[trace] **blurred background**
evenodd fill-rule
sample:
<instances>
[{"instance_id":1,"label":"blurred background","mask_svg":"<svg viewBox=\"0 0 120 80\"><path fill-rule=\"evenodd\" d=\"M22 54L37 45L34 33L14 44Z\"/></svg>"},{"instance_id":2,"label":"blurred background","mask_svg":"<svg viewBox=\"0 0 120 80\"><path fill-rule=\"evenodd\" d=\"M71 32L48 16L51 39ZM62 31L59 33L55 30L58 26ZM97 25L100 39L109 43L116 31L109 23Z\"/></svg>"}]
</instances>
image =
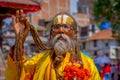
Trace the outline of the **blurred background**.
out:
<instances>
[{"instance_id":1,"label":"blurred background","mask_svg":"<svg viewBox=\"0 0 120 80\"><path fill-rule=\"evenodd\" d=\"M33 24L36 28L42 41L45 43L47 43L49 35L49 24L54 15L60 12L66 12L71 14L76 20L78 24L79 30L80 28L79 38L79 42L81 51L85 54L92 58L93 58L94 61L102 78L105 78L102 75L103 71L104 73L106 72L110 74L110 79L105 79L108 80L120 80L120 5L120 0L69 0L23 0L25 1L19 0L0 0L0 80L5 80L4 73L5 70L7 65L6 64L6 59L11 47L14 45L15 37L15 36L12 24L11 15L14 14L15 16L15 11L20 9L24 9L25 16L28 16L30 20L30 23ZM29 34L24 45L24 51L27 57L29 58L36 54L40 52L35 45L33 40L31 36L31 34Z\"/></svg>"}]
</instances>

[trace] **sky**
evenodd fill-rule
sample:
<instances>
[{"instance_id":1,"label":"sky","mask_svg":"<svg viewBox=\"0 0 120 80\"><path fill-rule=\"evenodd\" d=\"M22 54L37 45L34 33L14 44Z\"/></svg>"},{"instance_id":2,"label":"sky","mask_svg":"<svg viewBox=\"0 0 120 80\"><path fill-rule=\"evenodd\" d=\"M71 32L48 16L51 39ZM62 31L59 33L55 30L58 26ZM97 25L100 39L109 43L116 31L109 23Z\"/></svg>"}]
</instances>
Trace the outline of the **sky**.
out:
<instances>
[{"instance_id":1,"label":"sky","mask_svg":"<svg viewBox=\"0 0 120 80\"><path fill-rule=\"evenodd\" d=\"M70 13L72 14L77 12L77 1L79 0L70 0Z\"/></svg>"}]
</instances>

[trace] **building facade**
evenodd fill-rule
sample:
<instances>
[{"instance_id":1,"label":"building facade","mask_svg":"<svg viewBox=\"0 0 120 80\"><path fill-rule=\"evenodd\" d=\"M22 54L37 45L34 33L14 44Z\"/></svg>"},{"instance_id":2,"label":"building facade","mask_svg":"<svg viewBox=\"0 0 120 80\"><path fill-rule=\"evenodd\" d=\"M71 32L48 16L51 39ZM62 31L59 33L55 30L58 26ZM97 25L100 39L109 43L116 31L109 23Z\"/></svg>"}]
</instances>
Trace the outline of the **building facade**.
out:
<instances>
[{"instance_id":1,"label":"building facade","mask_svg":"<svg viewBox=\"0 0 120 80\"><path fill-rule=\"evenodd\" d=\"M85 40L81 43L81 49L84 51L89 52L92 56L94 58L100 56L108 55L110 59L114 61L115 63L117 59L117 54L119 53L115 50L118 48L119 48L119 44L117 40L113 37L112 38L112 34L111 27L110 29L102 30L103 31L98 31Z\"/></svg>"}]
</instances>

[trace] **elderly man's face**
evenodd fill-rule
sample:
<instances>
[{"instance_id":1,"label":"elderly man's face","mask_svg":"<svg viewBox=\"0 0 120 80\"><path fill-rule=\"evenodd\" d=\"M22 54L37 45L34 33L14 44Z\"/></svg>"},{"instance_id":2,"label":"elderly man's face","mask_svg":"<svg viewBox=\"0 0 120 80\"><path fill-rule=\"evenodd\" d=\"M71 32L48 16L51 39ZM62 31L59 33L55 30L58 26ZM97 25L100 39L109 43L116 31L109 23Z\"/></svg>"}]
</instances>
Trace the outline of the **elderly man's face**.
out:
<instances>
[{"instance_id":1,"label":"elderly man's face","mask_svg":"<svg viewBox=\"0 0 120 80\"><path fill-rule=\"evenodd\" d=\"M73 40L72 39L74 31L73 32L73 27L70 25L62 24L64 25L58 24L57 25L53 25L52 30L52 34L53 40L52 38L52 43L54 47L54 48L58 53L63 54L68 51L72 48L73 48L74 44Z\"/></svg>"},{"instance_id":2,"label":"elderly man's face","mask_svg":"<svg viewBox=\"0 0 120 80\"><path fill-rule=\"evenodd\" d=\"M52 35L51 33L52 38L51 42L52 40L52 45L57 52L61 54L63 54L68 51L72 48L74 49L75 44L73 38L75 36L74 31L74 26L75 28L74 23L73 17L72 19L70 16L64 14L60 14L62 15L59 15L53 20L54 22L52 26L52 33L51 31Z\"/></svg>"},{"instance_id":3,"label":"elderly man's face","mask_svg":"<svg viewBox=\"0 0 120 80\"><path fill-rule=\"evenodd\" d=\"M73 31L73 27L69 25L64 24L62 25L58 24L56 25L55 25L51 28L53 29L52 32L53 39L52 40L53 42L52 43L54 47L54 48L58 53L63 54L68 51L72 48L72 41Z\"/></svg>"}]
</instances>

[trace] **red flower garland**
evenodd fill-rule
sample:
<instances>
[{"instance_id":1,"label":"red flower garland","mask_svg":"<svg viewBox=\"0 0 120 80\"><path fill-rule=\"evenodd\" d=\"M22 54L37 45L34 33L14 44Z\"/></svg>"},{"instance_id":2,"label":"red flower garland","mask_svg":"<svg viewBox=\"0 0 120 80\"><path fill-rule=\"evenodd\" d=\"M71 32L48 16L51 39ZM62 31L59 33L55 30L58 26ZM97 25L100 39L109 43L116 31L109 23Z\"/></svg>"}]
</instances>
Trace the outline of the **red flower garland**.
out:
<instances>
[{"instance_id":1,"label":"red flower garland","mask_svg":"<svg viewBox=\"0 0 120 80\"><path fill-rule=\"evenodd\" d=\"M76 79L77 80L88 80L88 79L90 76L90 71L86 69L81 68L75 65L69 65L65 67L64 71L64 75L63 80L74 80L75 77Z\"/></svg>"}]
</instances>

